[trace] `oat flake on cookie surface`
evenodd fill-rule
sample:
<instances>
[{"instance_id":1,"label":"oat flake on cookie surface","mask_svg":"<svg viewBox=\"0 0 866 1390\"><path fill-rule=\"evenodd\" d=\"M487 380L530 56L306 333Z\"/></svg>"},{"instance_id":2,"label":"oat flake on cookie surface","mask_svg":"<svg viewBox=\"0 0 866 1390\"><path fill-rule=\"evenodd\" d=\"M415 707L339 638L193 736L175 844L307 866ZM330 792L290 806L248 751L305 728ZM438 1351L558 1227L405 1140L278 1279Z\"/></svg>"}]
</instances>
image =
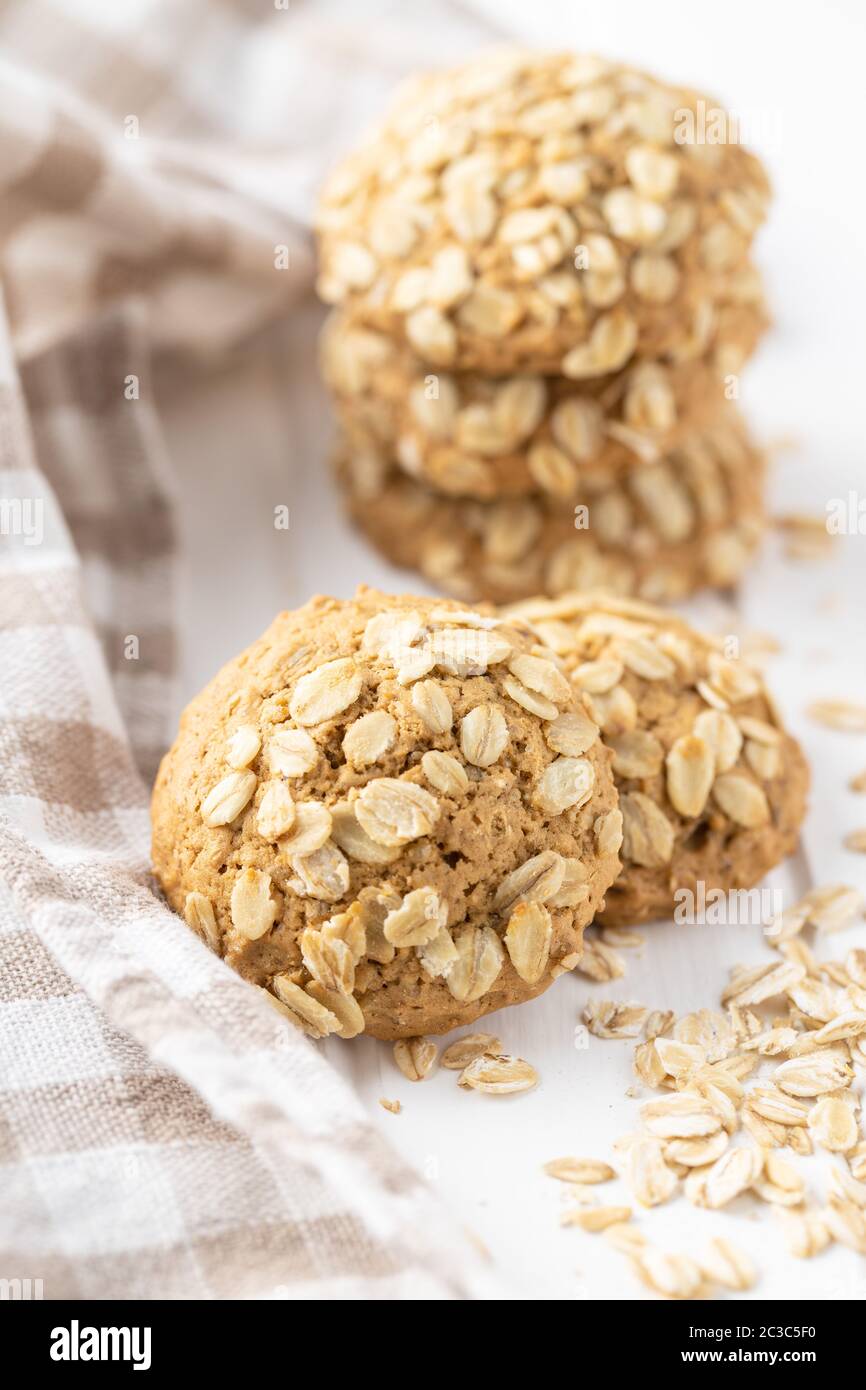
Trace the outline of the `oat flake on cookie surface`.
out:
<instances>
[{"instance_id":1,"label":"oat flake on cookie surface","mask_svg":"<svg viewBox=\"0 0 866 1390\"><path fill-rule=\"evenodd\" d=\"M326 302L342 305L353 322L383 330L430 364L497 375L519 372L558 373L577 382L617 371L634 356L677 361L700 355L714 346L719 305L730 299L730 285L747 265L751 242L764 217L770 188L761 163L737 142L718 144L702 141L697 117L700 95L594 56L509 50L489 55L454 70L415 77L402 85L387 115L325 183L317 216L321 269L318 290Z\"/></svg>"},{"instance_id":2,"label":"oat flake on cookie surface","mask_svg":"<svg viewBox=\"0 0 866 1390\"><path fill-rule=\"evenodd\" d=\"M555 649L611 753L623 820L622 873L607 895L602 925L626 924L671 915L677 889L728 890L750 888L794 848L804 815L809 775L800 745L784 730L761 676L726 648L723 640L707 636L673 614L649 605L597 593L527 601L501 611L530 620L540 640Z\"/></svg>"},{"instance_id":3,"label":"oat flake on cookie surface","mask_svg":"<svg viewBox=\"0 0 866 1390\"><path fill-rule=\"evenodd\" d=\"M220 672L187 709L157 778L152 803L154 872L172 907L243 976L264 990L276 1010L312 1036L370 1034L388 1039L446 1032L497 1008L537 996L579 954L584 926L596 915L619 868L620 823L609 755L556 657L522 620L485 616L450 600L387 596L362 587L351 601L317 597L300 610L281 614L261 638Z\"/></svg>"}]
</instances>

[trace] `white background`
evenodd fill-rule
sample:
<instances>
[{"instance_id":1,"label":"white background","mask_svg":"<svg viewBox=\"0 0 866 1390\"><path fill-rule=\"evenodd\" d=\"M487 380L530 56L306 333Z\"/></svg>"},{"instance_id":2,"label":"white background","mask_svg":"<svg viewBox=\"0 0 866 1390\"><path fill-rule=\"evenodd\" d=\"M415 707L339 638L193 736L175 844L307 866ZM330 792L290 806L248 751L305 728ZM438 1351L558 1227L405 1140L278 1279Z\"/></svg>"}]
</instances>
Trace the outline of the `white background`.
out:
<instances>
[{"instance_id":1,"label":"white background","mask_svg":"<svg viewBox=\"0 0 866 1390\"><path fill-rule=\"evenodd\" d=\"M857 0L818 6L762 0L714 6L610 1L593 4L498 1L474 6L539 45L573 47L623 59L717 95L757 132L752 142L769 166L777 199L757 247L776 323L744 377L742 403L760 437L789 445L779 452L772 480L772 510L824 512L827 501L857 488L864 497L866 269L864 265L863 120L864 10ZM328 1057L356 1081L387 1137L421 1168L487 1246L517 1296L561 1299L646 1297L620 1257L600 1237L558 1228L563 1190L539 1171L545 1159L570 1153L607 1157L611 1140L637 1126L639 1102L628 1098L632 1044L592 1039L587 1051L574 1048L574 1029L588 997L628 998L681 1012L715 1003L733 963L769 958L756 928L678 928L668 922L645 929L646 947L630 954L628 975L608 987L566 977L537 1002L487 1019L506 1047L536 1064L543 1082L534 1094L502 1100L461 1092L449 1071L413 1087L396 1071L388 1044L327 1042ZM343 523L326 475L330 414L312 365L318 310L309 306L224 370L175 392L163 382L169 445L181 482L185 569L182 645L184 702L227 660L259 634L279 608L296 606L318 591L348 596L360 579L392 589L425 587L383 564ZM866 737L831 733L806 721L804 707L819 695L866 699L866 535L839 541L828 563L786 562L772 537L733 603L710 597L691 607L716 630L732 633L742 624L774 632L784 648L771 667L771 682L793 730L803 739L814 772L812 802L801 853L769 880L790 901L813 882L845 881L866 890L866 858L843 850L842 834L866 823L866 799L846 790L850 773L866 768ZM702 1212L681 1199L637 1217L647 1236L666 1248L696 1253L709 1233L724 1233L752 1254L763 1273L755 1297L866 1297L866 1261L837 1248L808 1263L789 1258L768 1207L743 1197L723 1214ZM453 49L453 37L428 4L418 47L430 64ZM365 102L375 112L394 72L371 71ZM828 943L836 954L866 942L865 922ZM342 130L339 94L334 93L335 144L352 142L356 123ZM822 1194L826 1158L807 1164L814 1196ZM273 530L273 506L291 506L291 531ZM419 23L406 5L390 7L389 24ZM403 1114L390 1116L375 1105L380 1095L402 1100ZM254 413L242 405L252 382L260 388ZM629 1202L618 1183L603 1194Z\"/></svg>"}]
</instances>

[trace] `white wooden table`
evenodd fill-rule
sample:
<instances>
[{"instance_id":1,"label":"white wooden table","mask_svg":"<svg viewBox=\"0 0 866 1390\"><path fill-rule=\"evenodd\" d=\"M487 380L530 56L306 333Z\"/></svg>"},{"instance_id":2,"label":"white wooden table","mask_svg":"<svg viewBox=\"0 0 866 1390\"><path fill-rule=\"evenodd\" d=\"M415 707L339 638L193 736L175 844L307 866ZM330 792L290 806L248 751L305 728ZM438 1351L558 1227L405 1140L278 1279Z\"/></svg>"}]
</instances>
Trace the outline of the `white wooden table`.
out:
<instances>
[{"instance_id":1,"label":"white wooden table","mask_svg":"<svg viewBox=\"0 0 866 1390\"><path fill-rule=\"evenodd\" d=\"M799 442L774 469L775 510L823 513L828 499L866 488L862 327L866 302L866 273L860 251L864 210L859 166L859 20L856 5L826 7L818 18L803 5L786 8L784 37L775 33L777 7L734 4L723 17L675 5L580 6L581 46L617 54L708 85L741 107L778 118L780 135L767 151L779 198L759 248L779 326L744 376L742 405L764 437L785 433ZM384 1134L425 1173L487 1246L518 1296L534 1298L645 1297L619 1256L600 1238L557 1226L564 1191L539 1170L546 1159L568 1153L608 1156L611 1141L636 1126L639 1102L628 1098L632 1043L591 1040L588 1048L575 1047L575 1024L592 992L678 1011L716 1004L731 965L769 958L756 928L676 927L671 921L645 929L646 947L630 954L627 977L603 987L569 976L534 1003L487 1019L507 1047L537 1065L543 1082L533 1094L501 1101L458 1090L455 1073L443 1072L414 1087L395 1070L389 1046L369 1040L324 1043L328 1056L360 1089ZM343 524L327 475L328 408L310 360L318 312L310 306L240 362L199 382L168 414L168 442L180 475L186 563L183 614L183 701L189 698L225 660L259 634L279 608L298 605L316 591L348 596L360 579L388 589L425 587L386 566ZM832 733L807 722L803 709L815 697L866 699L866 535L840 539L828 563L792 564L771 540L735 601L739 621L777 635L784 648L770 668L772 684L793 730L803 739L814 770L811 808L800 853L768 880L791 901L813 882L851 882L866 892L866 858L842 849L842 834L866 823L866 800L845 789L850 773L866 768L866 737ZM866 1297L866 1261L838 1247L809 1262L789 1258L769 1208L742 1197L725 1214L700 1211L681 1199L639 1217L647 1236L668 1248L694 1253L711 1233L725 1234L752 1254L764 1274L755 1296L838 1298ZM547 41L576 42L577 18L570 6L546 6ZM691 607L719 631L733 630L730 609L711 598ZM866 921L829 943L835 953L866 942ZM833 63L813 57L812 21L825 26L822 47L834 49ZM289 532L273 529L273 508L285 502L292 509ZM520 23L539 26L546 18L536 7L522 7ZM397 1117L376 1106L380 1095L403 1101ZM807 1163L819 1193L827 1157ZM245 390L253 380L259 386L256 410L244 409Z\"/></svg>"}]
</instances>

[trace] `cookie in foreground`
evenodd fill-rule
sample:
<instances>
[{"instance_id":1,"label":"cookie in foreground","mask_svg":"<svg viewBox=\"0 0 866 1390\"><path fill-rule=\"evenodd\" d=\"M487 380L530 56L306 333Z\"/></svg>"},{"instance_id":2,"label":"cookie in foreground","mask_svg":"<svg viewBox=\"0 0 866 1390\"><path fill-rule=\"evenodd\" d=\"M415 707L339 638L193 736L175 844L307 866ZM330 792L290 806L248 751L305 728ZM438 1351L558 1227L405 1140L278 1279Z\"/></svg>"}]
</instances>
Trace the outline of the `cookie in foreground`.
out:
<instances>
[{"instance_id":1,"label":"cookie in foreground","mask_svg":"<svg viewBox=\"0 0 866 1390\"><path fill-rule=\"evenodd\" d=\"M624 828L622 873L607 895L602 925L623 925L671 915L679 891L748 889L795 849L805 812L809 780L808 765L798 744L785 729L761 676L724 645L667 611L601 594L577 594L523 603L505 611L531 620L540 640L558 654L612 753Z\"/></svg>"},{"instance_id":2,"label":"cookie in foreground","mask_svg":"<svg viewBox=\"0 0 866 1390\"><path fill-rule=\"evenodd\" d=\"M449 600L390 597L362 587L352 601L316 597L300 610L281 614L262 637L221 671L185 711L176 742L161 764L152 803L154 872L171 906L244 977L262 988L290 1019L312 1035L369 1033L386 1038L445 1032L492 1010L535 997L579 958L583 929L599 911L619 868L621 821L608 752L582 706L580 694L523 620L483 616Z\"/></svg>"}]
</instances>

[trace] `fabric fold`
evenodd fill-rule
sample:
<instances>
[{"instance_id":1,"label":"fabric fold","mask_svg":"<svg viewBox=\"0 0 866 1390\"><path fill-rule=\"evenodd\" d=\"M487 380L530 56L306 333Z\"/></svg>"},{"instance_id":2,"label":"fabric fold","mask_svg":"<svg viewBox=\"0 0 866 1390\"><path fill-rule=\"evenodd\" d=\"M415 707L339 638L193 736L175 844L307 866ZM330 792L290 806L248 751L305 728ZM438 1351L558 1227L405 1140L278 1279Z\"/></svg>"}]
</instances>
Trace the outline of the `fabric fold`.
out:
<instances>
[{"instance_id":1,"label":"fabric fold","mask_svg":"<svg viewBox=\"0 0 866 1390\"><path fill-rule=\"evenodd\" d=\"M151 372L151 354L169 349L206 362L288 314L313 277L305 214L330 143L381 97L406 59L395 45L371 77L354 71L345 10L330 51L309 6L292 16L187 0L167 8L154 1L112 18L83 0L63 9L0 4L0 267L5 305L0 312L0 1177L0 1277L43 1279L45 1298L267 1298L448 1299L509 1297L434 1192L382 1140L355 1094L317 1050L203 947L154 894L149 875L148 785L169 737L177 667L177 460L168 459ZM335 121L332 86L341 70L353 98ZM316 33L315 69L325 87L305 92L301 81ZM454 33L484 32L455 8ZM283 101L282 61L296 82ZM232 79L242 83L244 101L232 104Z\"/></svg>"}]
</instances>

